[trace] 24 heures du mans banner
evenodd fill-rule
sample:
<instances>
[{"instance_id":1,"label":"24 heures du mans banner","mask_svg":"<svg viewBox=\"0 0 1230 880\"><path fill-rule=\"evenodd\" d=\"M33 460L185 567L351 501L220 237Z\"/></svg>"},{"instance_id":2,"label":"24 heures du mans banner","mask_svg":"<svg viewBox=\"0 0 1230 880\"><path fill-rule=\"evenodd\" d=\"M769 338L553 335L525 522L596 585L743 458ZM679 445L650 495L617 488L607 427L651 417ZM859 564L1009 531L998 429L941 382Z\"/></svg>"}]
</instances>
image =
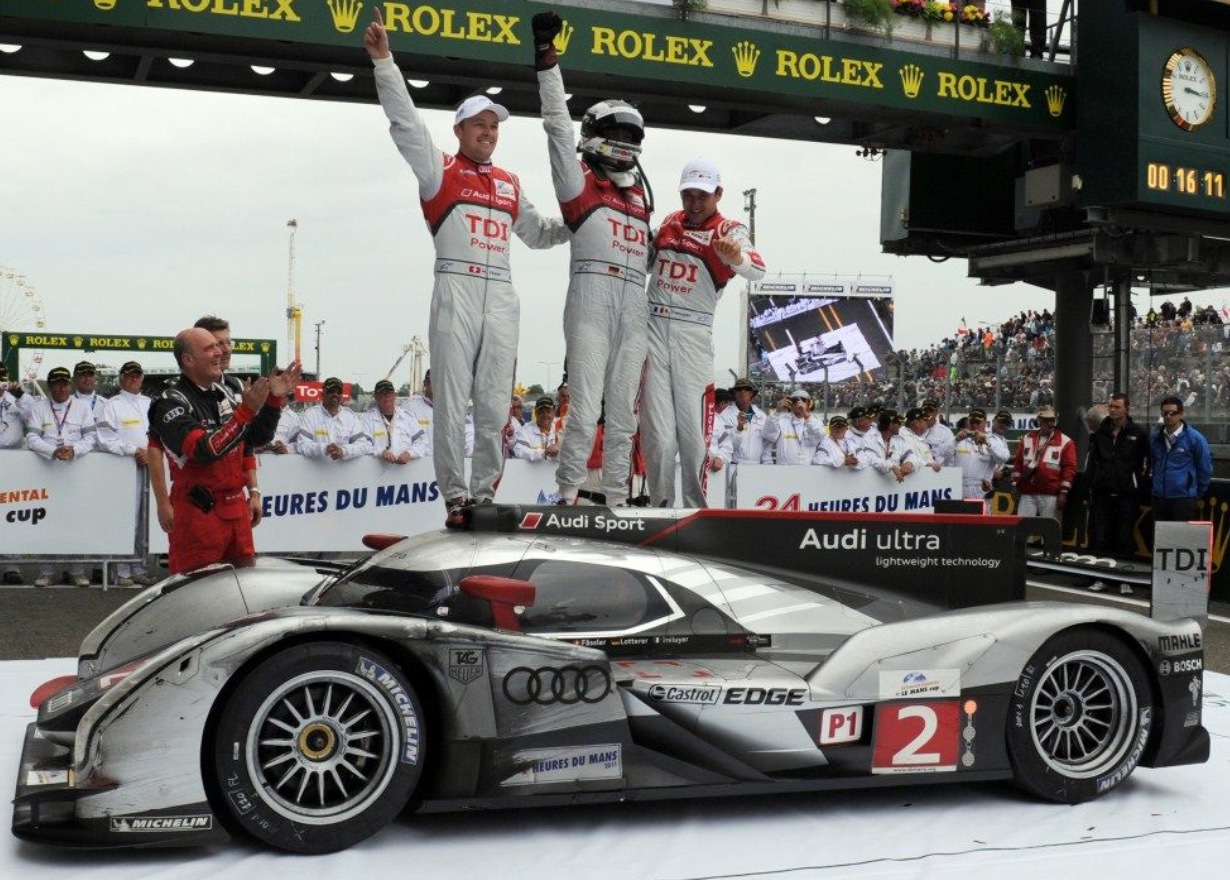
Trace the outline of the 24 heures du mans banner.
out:
<instances>
[{"instance_id":1,"label":"24 heures du mans banner","mask_svg":"<svg viewBox=\"0 0 1230 880\"><path fill-rule=\"evenodd\" d=\"M743 92L785 94L988 119L1010 124L1067 130L1074 125L1074 77L1022 69L1014 65L968 61L889 48L741 27L734 16L726 26L679 19L672 8L628 3L629 13L587 6L492 0L437 0L431 3L355 0L0 0L0 36L6 17L200 33L268 41L361 48L362 33L376 4L381 7L393 48L408 76L413 73L413 54L515 65L530 64L531 17L538 12L556 8L566 23L556 43L565 72L570 69L733 89Z\"/></svg>"}]
</instances>

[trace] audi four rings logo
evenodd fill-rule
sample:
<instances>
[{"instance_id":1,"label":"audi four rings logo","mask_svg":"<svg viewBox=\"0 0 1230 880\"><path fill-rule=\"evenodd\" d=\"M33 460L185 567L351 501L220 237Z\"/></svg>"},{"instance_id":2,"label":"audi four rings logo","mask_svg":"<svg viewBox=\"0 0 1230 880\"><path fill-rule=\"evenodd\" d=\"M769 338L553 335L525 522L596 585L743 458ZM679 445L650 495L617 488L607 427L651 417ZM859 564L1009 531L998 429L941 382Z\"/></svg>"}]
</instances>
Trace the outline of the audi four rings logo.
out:
<instances>
[{"instance_id":1,"label":"audi four rings logo","mask_svg":"<svg viewBox=\"0 0 1230 880\"><path fill-rule=\"evenodd\" d=\"M611 692L611 684L609 675L603 666L593 664L585 666L545 667L515 667L504 677L503 693L515 705L540 705L588 703L598 703Z\"/></svg>"}]
</instances>

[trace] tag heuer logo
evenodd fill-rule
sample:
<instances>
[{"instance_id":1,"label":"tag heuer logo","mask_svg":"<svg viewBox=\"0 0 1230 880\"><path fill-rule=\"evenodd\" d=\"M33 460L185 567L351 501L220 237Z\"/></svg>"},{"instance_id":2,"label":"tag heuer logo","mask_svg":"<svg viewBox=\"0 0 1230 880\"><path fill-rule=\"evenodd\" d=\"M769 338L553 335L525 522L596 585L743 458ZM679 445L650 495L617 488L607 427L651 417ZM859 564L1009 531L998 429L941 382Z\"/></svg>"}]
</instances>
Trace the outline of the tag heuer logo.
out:
<instances>
[{"instance_id":1,"label":"tag heuer logo","mask_svg":"<svg viewBox=\"0 0 1230 880\"><path fill-rule=\"evenodd\" d=\"M482 653L477 649L471 648L450 649L450 658L449 673L450 677L463 684L468 684L478 679L483 673Z\"/></svg>"},{"instance_id":2,"label":"tag heuer logo","mask_svg":"<svg viewBox=\"0 0 1230 880\"><path fill-rule=\"evenodd\" d=\"M213 826L213 815L187 815L185 816L123 817L112 817L110 821L110 831L116 833L137 833L211 830Z\"/></svg>"}]
</instances>

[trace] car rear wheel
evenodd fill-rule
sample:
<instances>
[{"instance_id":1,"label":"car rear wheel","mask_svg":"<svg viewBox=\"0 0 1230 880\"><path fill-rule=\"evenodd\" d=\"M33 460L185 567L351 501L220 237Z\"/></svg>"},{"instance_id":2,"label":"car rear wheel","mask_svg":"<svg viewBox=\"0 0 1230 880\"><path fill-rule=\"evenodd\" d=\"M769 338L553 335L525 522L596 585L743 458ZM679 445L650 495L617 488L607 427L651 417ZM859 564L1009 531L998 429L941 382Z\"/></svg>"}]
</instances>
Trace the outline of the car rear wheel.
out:
<instances>
[{"instance_id":1,"label":"car rear wheel","mask_svg":"<svg viewBox=\"0 0 1230 880\"><path fill-rule=\"evenodd\" d=\"M422 707L409 681L393 662L376 651L341 643L300 645L264 660L243 678L219 715L214 750L215 786L233 823L267 845L296 852L323 853L344 849L370 836L394 818L406 804L421 776L424 741Z\"/></svg>"},{"instance_id":2,"label":"car rear wheel","mask_svg":"<svg viewBox=\"0 0 1230 880\"><path fill-rule=\"evenodd\" d=\"M1007 743L1017 785L1047 800L1074 804L1093 799L1115 788L1134 770L1148 741L1152 724L1151 690L1144 665L1126 645L1103 631L1079 629L1058 634L1046 642L1024 667L1011 698L1007 726Z\"/></svg>"}]
</instances>

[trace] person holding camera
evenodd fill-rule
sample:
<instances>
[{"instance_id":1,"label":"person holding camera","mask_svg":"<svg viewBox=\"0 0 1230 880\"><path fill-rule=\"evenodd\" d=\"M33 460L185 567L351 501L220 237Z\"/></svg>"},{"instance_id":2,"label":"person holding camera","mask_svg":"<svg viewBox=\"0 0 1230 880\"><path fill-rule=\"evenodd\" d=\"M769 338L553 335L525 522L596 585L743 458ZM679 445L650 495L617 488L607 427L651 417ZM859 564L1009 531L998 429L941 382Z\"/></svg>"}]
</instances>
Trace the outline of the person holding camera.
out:
<instances>
[{"instance_id":1,"label":"person holding camera","mask_svg":"<svg viewBox=\"0 0 1230 880\"><path fill-rule=\"evenodd\" d=\"M962 497L966 499L982 499L990 492L995 471L1009 460L1008 448L1003 438L987 430L987 416L984 410L975 408L967 415L966 426L954 434L956 464L961 467L963 476Z\"/></svg>"},{"instance_id":2,"label":"person holding camera","mask_svg":"<svg viewBox=\"0 0 1230 880\"><path fill-rule=\"evenodd\" d=\"M301 378L301 364L294 360L286 370L254 380L244 389L237 405L222 384L222 351L212 332L195 326L176 335L173 352L182 372L179 380L163 391L150 408L150 437L162 448L170 464L172 483L170 493L173 521L169 536L168 572L177 574L222 561L245 562L256 556L251 527L256 514L249 499L247 470L254 465L254 449L273 440L286 394L294 388Z\"/></svg>"}]
</instances>

